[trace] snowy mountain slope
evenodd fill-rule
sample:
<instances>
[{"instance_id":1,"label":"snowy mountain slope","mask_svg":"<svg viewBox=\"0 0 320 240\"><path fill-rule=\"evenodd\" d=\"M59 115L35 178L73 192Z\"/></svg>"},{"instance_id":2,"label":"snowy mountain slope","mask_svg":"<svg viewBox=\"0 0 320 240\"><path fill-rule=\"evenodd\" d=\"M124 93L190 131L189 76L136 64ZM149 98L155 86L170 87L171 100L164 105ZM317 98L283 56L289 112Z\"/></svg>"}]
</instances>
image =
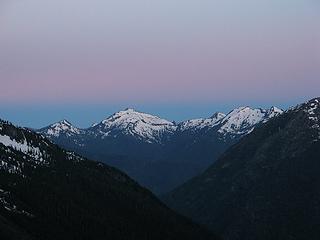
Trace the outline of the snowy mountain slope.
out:
<instances>
[{"instance_id":1,"label":"snowy mountain slope","mask_svg":"<svg viewBox=\"0 0 320 240\"><path fill-rule=\"evenodd\" d=\"M58 146L55 145L46 138L26 128L17 127L10 123L0 120L0 170L6 171L10 173L14 173L23 174L31 169L35 169L39 167L47 167L54 163L53 153L59 150L65 154L70 161L75 161L77 162L83 160L83 158L70 151L61 150Z\"/></svg>"},{"instance_id":2,"label":"snowy mountain slope","mask_svg":"<svg viewBox=\"0 0 320 240\"><path fill-rule=\"evenodd\" d=\"M183 132L192 130L194 132L204 130L209 131L213 131L222 138L235 138L246 135L253 131L256 125L267 122L270 119L283 113L282 110L275 107L271 107L270 109L260 109L262 108L253 109L249 107L240 107L233 110L227 114L219 113L215 113L212 117L208 118L203 118L191 120L186 121L179 124L178 132L179 131Z\"/></svg>"},{"instance_id":3,"label":"snowy mountain slope","mask_svg":"<svg viewBox=\"0 0 320 240\"><path fill-rule=\"evenodd\" d=\"M224 136L228 134L235 135L245 135L253 131L255 126L260 123L267 122L271 118L283 113L283 111L275 107L273 107L267 110L261 109L252 109L249 107L241 107L236 109L235 109L228 114L221 120L219 124L219 128L218 132L224 135Z\"/></svg>"},{"instance_id":4,"label":"snowy mountain slope","mask_svg":"<svg viewBox=\"0 0 320 240\"><path fill-rule=\"evenodd\" d=\"M179 131L193 130L197 130L205 128L210 128L215 126L219 124L220 120L224 119L227 116L223 113L215 113L212 117L208 118L203 118L188 120L183 122L179 124Z\"/></svg>"},{"instance_id":5,"label":"snowy mountain slope","mask_svg":"<svg viewBox=\"0 0 320 240\"><path fill-rule=\"evenodd\" d=\"M104 120L100 123L87 130L97 134L97 136L104 138L108 136L117 137L118 134L130 135L144 141L151 143L156 142L160 143L163 135L167 134L171 134L175 132L176 128L175 124L171 122L149 114L138 112L133 109L128 109L116 113Z\"/></svg>"},{"instance_id":6,"label":"snowy mountain slope","mask_svg":"<svg viewBox=\"0 0 320 240\"><path fill-rule=\"evenodd\" d=\"M59 148L41 135L36 134L30 130L25 128L19 128L8 122L0 120L0 178L6 175L14 177L19 177L26 179L29 174L41 168L48 168L54 163L54 152L61 148ZM4 190L2 187L5 181L0 181L0 211L2 207L8 212L21 217L34 218L33 214L17 201L10 191ZM59 150L64 152L70 161L76 160L77 161L82 160L82 158L70 152ZM0 215L1 217L1 210Z\"/></svg>"},{"instance_id":7,"label":"snowy mountain slope","mask_svg":"<svg viewBox=\"0 0 320 240\"><path fill-rule=\"evenodd\" d=\"M17 128L11 124L0 120L0 148L1 152L6 154L1 154L0 159L0 170L4 170L13 173L22 173L25 167L30 167L35 168L38 166L48 165L50 160L50 152L48 148L50 142L43 137L39 135L35 135L32 131L25 129L21 128Z\"/></svg>"}]
</instances>

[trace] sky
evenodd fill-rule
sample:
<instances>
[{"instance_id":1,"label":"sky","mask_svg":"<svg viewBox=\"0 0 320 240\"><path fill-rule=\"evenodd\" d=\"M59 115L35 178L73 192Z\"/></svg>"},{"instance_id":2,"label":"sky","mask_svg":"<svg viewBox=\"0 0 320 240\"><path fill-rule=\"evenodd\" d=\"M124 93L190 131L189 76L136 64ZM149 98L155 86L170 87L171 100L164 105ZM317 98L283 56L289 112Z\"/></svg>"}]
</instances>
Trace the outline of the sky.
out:
<instances>
[{"instance_id":1,"label":"sky","mask_svg":"<svg viewBox=\"0 0 320 240\"><path fill-rule=\"evenodd\" d=\"M177 121L197 117L206 117L217 111L227 112L235 107L246 105L257 107L268 107L275 105L284 108L320 95L320 1L313 0L137 0L0 0L0 118L5 118L18 124L33 127L40 127L63 118L67 118L78 126L85 127L106 117L116 111L129 107L159 115L168 119Z\"/></svg>"}]
</instances>

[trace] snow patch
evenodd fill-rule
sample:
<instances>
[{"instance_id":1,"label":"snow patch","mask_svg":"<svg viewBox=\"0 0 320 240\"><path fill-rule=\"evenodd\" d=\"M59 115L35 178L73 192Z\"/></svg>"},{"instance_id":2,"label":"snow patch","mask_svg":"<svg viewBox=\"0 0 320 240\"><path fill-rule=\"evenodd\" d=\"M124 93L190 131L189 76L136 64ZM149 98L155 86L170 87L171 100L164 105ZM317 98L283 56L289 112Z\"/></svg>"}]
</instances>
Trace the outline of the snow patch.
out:
<instances>
[{"instance_id":1,"label":"snow patch","mask_svg":"<svg viewBox=\"0 0 320 240\"><path fill-rule=\"evenodd\" d=\"M26 139L21 143L22 142L18 142L14 139L12 139L8 136L4 135L0 135L0 143L7 147L10 147L16 150L33 157L37 160L42 161L43 161L42 156L42 154L39 148L37 147L31 146L27 143Z\"/></svg>"},{"instance_id":2,"label":"snow patch","mask_svg":"<svg viewBox=\"0 0 320 240\"><path fill-rule=\"evenodd\" d=\"M320 106L319 101L318 99L315 99L308 102L307 101L307 106L305 110L304 111L308 114L308 118L311 122L311 128L315 129L317 131L317 135L318 135L314 141L319 141L320 139L320 127L319 114L318 110L320 110Z\"/></svg>"},{"instance_id":3,"label":"snow patch","mask_svg":"<svg viewBox=\"0 0 320 240\"><path fill-rule=\"evenodd\" d=\"M11 174L20 174L22 173L22 169L21 166L16 166L19 165L18 161L16 164L18 164L16 165L15 165L11 163L9 163L3 160L1 160L0 163L0 169L5 171ZM11 158L8 160L12 160Z\"/></svg>"}]
</instances>

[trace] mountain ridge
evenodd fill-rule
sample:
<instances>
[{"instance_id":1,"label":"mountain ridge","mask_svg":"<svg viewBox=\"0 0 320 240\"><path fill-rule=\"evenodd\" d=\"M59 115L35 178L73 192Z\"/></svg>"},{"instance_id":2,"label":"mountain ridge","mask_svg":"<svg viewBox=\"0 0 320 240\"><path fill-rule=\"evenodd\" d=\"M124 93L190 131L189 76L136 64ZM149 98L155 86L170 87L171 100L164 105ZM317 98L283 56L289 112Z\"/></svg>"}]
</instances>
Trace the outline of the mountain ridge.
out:
<instances>
[{"instance_id":1,"label":"mountain ridge","mask_svg":"<svg viewBox=\"0 0 320 240\"><path fill-rule=\"evenodd\" d=\"M282 110L273 107L269 109L252 109L248 107L241 107L229 112L228 114L216 113L210 117L178 123L170 122L159 117L129 109L115 113L99 123L87 129L80 129L80 134L74 134L74 131L56 136L49 133L55 132L56 126L40 129L39 132L61 146L80 153L92 159L103 161L124 171L140 183L156 193L163 193L171 190L178 185L203 171L207 167L230 146L249 133L257 126L282 113ZM72 129L69 125L59 129Z\"/></svg>"},{"instance_id":2,"label":"mountain ridge","mask_svg":"<svg viewBox=\"0 0 320 240\"><path fill-rule=\"evenodd\" d=\"M72 125L68 120L64 119L55 123L51 124L46 127L37 130L38 132L47 136L48 137L59 137L59 133L61 132L67 135L79 134L80 135L86 131L91 132L99 126L100 129L105 129L105 131L100 131L102 138L105 134L107 137L110 133L109 129L116 127L125 131L133 125L139 123L143 123L147 126L143 126L137 131L127 131L127 134L136 135L143 140L144 136L147 142L152 143L152 140L158 141L157 137L153 137L150 133L145 136L141 133L144 131L146 132L151 131L146 127L153 126L163 127L163 129L156 129L159 131L169 132L173 133L177 131L182 131L187 130L190 128L198 128L213 127L222 120L227 117L235 111L249 110L251 112L260 112L265 115L264 118L269 118L282 113L284 111L274 106L269 109L253 108L247 107L240 107L233 110L226 114L219 112L214 113L211 117L186 120L177 123L173 121L168 121L157 116L135 110L134 108L126 108L126 109L115 113L106 118L98 123L93 124L87 128L79 128Z\"/></svg>"}]
</instances>

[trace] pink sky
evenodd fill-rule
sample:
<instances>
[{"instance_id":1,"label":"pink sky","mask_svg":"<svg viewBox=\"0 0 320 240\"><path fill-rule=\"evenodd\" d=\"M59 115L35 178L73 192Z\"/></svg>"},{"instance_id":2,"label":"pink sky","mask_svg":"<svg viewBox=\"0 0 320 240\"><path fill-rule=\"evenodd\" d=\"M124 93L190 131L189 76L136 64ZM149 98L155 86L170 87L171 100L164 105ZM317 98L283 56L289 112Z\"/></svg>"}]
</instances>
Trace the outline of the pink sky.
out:
<instances>
[{"instance_id":1,"label":"pink sky","mask_svg":"<svg viewBox=\"0 0 320 240\"><path fill-rule=\"evenodd\" d=\"M139 0L133 4L130 0L104 2L96 0L91 1L32 0L4 2L0 14L0 100L13 103L38 101L51 103L56 102L152 102L156 103L175 102L203 102L230 100L264 101L277 99L285 101L291 98L318 96L320 87L320 7L317 1L309 0L303 1L293 0L289 1L263 0L259 1L247 0L243 1L229 0L224 3L217 1L191 1L167 0L150 2Z\"/></svg>"}]
</instances>

